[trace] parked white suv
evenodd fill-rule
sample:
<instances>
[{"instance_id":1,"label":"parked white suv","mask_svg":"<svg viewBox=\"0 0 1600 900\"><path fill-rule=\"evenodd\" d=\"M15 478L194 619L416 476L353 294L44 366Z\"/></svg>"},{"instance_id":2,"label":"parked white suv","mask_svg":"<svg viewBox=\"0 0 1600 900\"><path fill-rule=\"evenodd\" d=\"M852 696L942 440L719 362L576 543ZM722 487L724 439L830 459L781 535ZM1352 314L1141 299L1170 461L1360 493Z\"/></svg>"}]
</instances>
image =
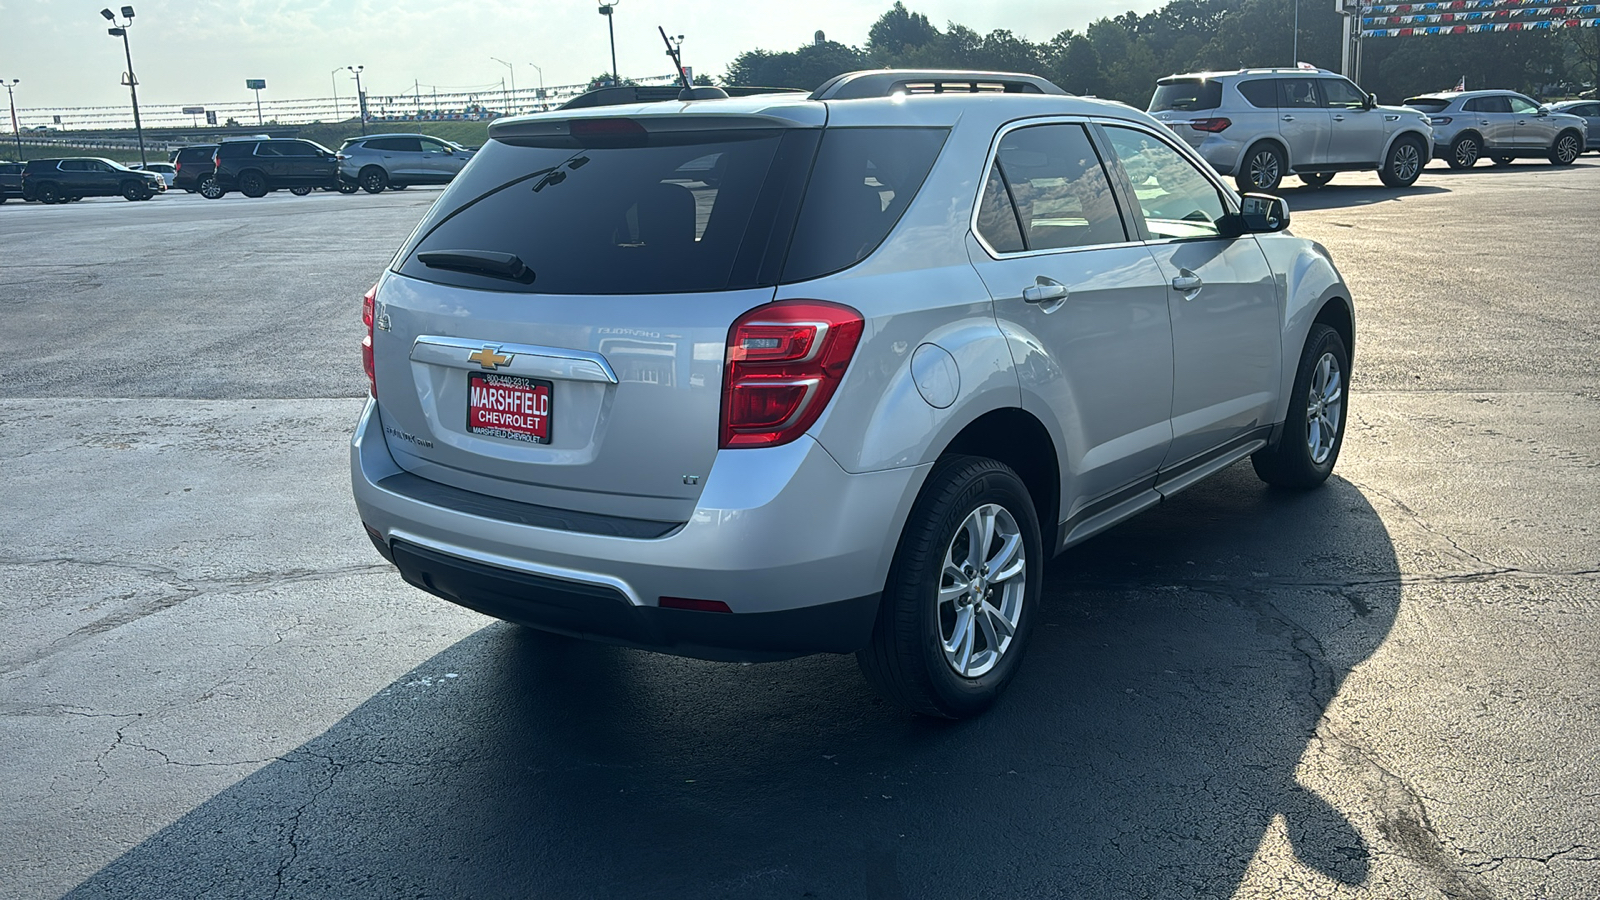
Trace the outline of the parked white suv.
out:
<instances>
[{"instance_id":1,"label":"parked white suv","mask_svg":"<svg viewBox=\"0 0 1600 900\"><path fill-rule=\"evenodd\" d=\"M1289 68L1175 75L1159 80L1148 111L1196 149L1221 174L1234 176L1241 191L1276 191L1284 177L1294 173L1309 187L1321 187L1342 171L1377 171L1384 184L1395 188L1412 185L1430 158L1434 141L1426 116L1411 108L1383 106L1345 77L1324 70Z\"/></svg>"},{"instance_id":2,"label":"parked white suv","mask_svg":"<svg viewBox=\"0 0 1600 900\"><path fill-rule=\"evenodd\" d=\"M1291 235L1282 199L1234 194L1194 152L1148 115L1120 104L1072 97L1038 77L997 73L876 71L839 76L814 92L576 109L496 121L485 146L436 203L365 300L365 364L373 392L355 432L351 458L355 501L370 538L409 583L459 604L545 630L690 656L757 661L821 652L855 653L868 679L890 699L925 714L958 717L981 712L1015 674L1037 615L1045 560L1247 456L1270 484L1314 488L1332 472L1344 432L1355 319L1348 289L1322 246Z\"/></svg>"}]
</instances>

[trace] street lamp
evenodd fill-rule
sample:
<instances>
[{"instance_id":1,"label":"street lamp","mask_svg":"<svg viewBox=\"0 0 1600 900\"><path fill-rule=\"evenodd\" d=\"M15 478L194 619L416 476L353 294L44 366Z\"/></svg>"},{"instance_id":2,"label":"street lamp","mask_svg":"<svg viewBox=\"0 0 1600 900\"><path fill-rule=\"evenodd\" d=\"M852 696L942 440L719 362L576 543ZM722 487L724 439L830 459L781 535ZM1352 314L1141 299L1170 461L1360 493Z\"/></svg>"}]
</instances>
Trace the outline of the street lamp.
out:
<instances>
[{"instance_id":1,"label":"street lamp","mask_svg":"<svg viewBox=\"0 0 1600 900\"><path fill-rule=\"evenodd\" d=\"M501 64L507 68L510 74L511 88L511 97L506 98L506 104L508 113L513 113L516 111L512 109L513 101L512 97L516 94L514 70L513 64L492 56L491 55L490 59Z\"/></svg>"},{"instance_id":2,"label":"street lamp","mask_svg":"<svg viewBox=\"0 0 1600 900\"><path fill-rule=\"evenodd\" d=\"M367 116L366 99L361 84L361 74L364 69L363 65L344 67L353 74L357 84L358 104L358 114L362 135L366 135L366 122Z\"/></svg>"},{"instance_id":3,"label":"street lamp","mask_svg":"<svg viewBox=\"0 0 1600 900\"><path fill-rule=\"evenodd\" d=\"M338 99L336 77L337 72L346 67L335 67L330 72L330 82L333 90L334 114L334 121L337 122L341 113Z\"/></svg>"},{"instance_id":4,"label":"street lamp","mask_svg":"<svg viewBox=\"0 0 1600 900\"><path fill-rule=\"evenodd\" d=\"M109 8L100 10L103 18L113 23L114 27L108 29L108 35L122 38L128 67L127 75L141 159L141 166L147 165L145 147L142 135L142 125L139 112L136 89L137 82L132 64L127 32L135 15L134 8L130 5L120 7L121 16L126 20L118 25L115 13Z\"/></svg>"},{"instance_id":5,"label":"street lamp","mask_svg":"<svg viewBox=\"0 0 1600 900\"><path fill-rule=\"evenodd\" d=\"M544 102L546 93L544 83L542 72L542 68L536 64L530 62L529 65L535 68L538 74L539 84L539 89L537 97L540 107L540 112L545 111L545 106Z\"/></svg>"},{"instance_id":6,"label":"street lamp","mask_svg":"<svg viewBox=\"0 0 1600 900\"><path fill-rule=\"evenodd\" d=\"M14 86L20 83L20 79L12 79L8 82L0 78L0 86L4 86L9 93L11 116L16 144L17 156L17 161L22 163L22 147L20 139L20 131L15 109L14 92Z\"/></svg>"},{"instance_id":7,"label":"street lamp","mask_svg":"<svg viewBox=\"0 0 1600 900\"><path fill-rule=\"evenodd\" d=\"M600 0L598 13L607 18L611 52L611 76L613 85L620 85L621 80L617 70L613 17L614 7L619 4L621 0Z\"/></svg>"}]
</instances>

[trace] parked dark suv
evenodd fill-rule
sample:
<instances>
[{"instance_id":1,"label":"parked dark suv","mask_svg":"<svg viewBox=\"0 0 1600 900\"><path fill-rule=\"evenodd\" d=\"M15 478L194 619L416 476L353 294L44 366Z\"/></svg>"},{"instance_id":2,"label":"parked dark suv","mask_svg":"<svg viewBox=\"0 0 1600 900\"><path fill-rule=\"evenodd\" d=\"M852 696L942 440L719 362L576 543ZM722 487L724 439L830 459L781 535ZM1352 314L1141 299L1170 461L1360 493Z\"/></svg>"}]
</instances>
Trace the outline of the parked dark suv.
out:
<instances>
[{"instance_id":1,"label":"parked dark suv","mask_svg":"<svg viewBox=\"0 0 1600 900\"><path fill-rule=\"evenodd\" d=\"M301 197L320 187L337 188L337 156L330 150L312 141L293 139L268 140L227 142L218 146L214 154L216 190L202 193L209 198L237 189L247 197L260 197L274 190L287 189Z\"/></svg>"},{"instance_id":2,"label":"parked dark suv","mask_svg":"<svg viewBox=\"0 0 1600 900\"><path fill-rule=\"evenodd\" d=\"M0 204L9 199L18 199L22 198L21 183L22 163L0 163Z\"/></svg>"},{"instance_id":3,"label":"parked dark suv","mask_svg":"<svg viewBox=\"0 0 1600 900\"><path fill-rule=\"evenodd\" d=\"M131 201L146 200L167 189L159 174L134 170L104 158L56 158L30 160L25 165L22 175L22 195L25 200L37 200L43 203L55 203L95 196L122 196Z\"/></svg>"},{"instance_id":4,"label":"parked dark suv","mask_svg":"<svg viewBox=\"0 0 1600 900\"><path fill-rule=\"evenodd\" d=\"M172 187L192 193L199 191L203 180L212 176L215 168L213 156L219 145L213 144L186 147L179 150L172 156L171 161L176 169Z\"/></svg>"}]
</instances>

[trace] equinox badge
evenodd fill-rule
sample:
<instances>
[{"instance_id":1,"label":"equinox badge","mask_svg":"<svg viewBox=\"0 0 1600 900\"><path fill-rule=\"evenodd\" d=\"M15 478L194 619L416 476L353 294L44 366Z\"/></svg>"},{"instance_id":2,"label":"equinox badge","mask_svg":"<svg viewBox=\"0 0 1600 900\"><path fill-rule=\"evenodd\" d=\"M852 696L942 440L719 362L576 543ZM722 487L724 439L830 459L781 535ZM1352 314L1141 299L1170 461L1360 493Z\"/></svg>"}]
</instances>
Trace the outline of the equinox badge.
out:
<instances>
[{"instance_id":1,"label":"equinox badge","mask_svg":"<svg viewBox=\"0 0 1600 900\"><path fill-rule=\"evenodd\" d=\"M482 348L471 353L468 357L469 361L478 363L483 369L492 370L496 369L500 366L507 365L513 360L515 354L499 354L497 345L487 345Z\"/></svg>"}]
</instances>

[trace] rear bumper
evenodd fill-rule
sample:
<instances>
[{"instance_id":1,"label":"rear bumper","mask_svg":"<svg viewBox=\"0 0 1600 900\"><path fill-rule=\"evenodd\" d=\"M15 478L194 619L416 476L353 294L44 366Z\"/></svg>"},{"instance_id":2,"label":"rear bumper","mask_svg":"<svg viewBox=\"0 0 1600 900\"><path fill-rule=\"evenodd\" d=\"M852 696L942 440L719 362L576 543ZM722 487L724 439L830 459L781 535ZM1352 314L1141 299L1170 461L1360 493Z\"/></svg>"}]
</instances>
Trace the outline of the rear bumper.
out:
<instances>
[{"instance_id":1,"label":"rear bumper","mask_svg":"<svg viewBox=\"0 0 1600 900\"><path fill-rule=\"evenodd\" d=\"M549 630L687 656L754 661L823 652L850 652L866 644L901 528L929 467L919 466L855 475L846 472L809 437L772 449L721 451L690 520L657 537L632 537L627 529L602 534L594 524L549 527L550 510L531 507L527 516L507 515L504 501L486 497L482 512L460 502L445 503L410 488L384 442L380 409L369 401L352 441L352 485L361 519L391 554L407 581L441 597L494 616ZM699 612L659 607L660 597L721 601L731 612Z\"/></svg>"}]
</instances>

